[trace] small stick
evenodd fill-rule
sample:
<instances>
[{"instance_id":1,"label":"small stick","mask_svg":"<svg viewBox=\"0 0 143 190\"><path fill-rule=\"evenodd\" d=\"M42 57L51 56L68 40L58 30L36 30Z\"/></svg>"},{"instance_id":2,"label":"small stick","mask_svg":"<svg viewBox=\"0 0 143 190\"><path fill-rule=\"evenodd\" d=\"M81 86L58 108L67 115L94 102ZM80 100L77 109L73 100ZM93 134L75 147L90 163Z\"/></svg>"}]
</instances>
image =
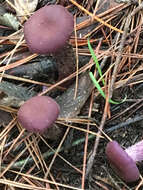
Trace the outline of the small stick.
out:
<instances>
[{"instance_id":1,"label":"small stick","mask_svg":"<svg viewBox=\"0 0 143 190\"><path fill-rule=\"evenodd\" d=\"M128 30L131 20L131 15L129 14L126 21L123 34L121 40L120 46L119 47L118 56L116 58L115 64L113 72L111 81L109 89L109 99L113 98L112 97L113 92L114 88L115 80L116 80L116 76L118 71L118 67L120 63L122 55L125 42L128 32Z\"/></svg>"}]
</instances>

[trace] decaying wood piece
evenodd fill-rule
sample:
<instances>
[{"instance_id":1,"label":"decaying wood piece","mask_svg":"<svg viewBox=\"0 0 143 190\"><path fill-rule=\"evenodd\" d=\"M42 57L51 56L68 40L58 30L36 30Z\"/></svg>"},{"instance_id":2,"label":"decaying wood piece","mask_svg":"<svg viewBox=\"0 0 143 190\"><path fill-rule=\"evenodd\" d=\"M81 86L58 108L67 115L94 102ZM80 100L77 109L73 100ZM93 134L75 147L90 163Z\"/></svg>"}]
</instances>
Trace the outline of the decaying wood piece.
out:
<instances>
[{"instance_id":1,"label":"decaying wood piece","mask_svg":"<svg viewBox=\"0 0 143 190\"><path fill-rule=\"evenodd\" d=\"M16 76L34 80L38 81L42 81L50 83L52 83L56 81L58 77L58 71L55 59L51 56L40 56L36 58L29 63L16 67L12 69L10 69L5 73Z\"/></svg>"},{"instance_id":2,"label":"decaying wood piece","mask_svg":"<svg viewBox=\"0 0 143 190\"><path fill-rule=\"evenodd\" d=\"M74 98L75 90L75 83L70 86L67 90L62 96L57 97L56 101L59 103L61 111L59 117L61 118L65 118L67 119L76 117L80 112L81 109L87 100L90 95L92 90L94 87L93 83L90 78L88 72L81 74L81 75L78 82L78 87L77 91L76 98Z\"/></svg>"},{"instance_id":3,"label":"decaying wood piece","mask_svg":"<svg viewBox=\"0 0 143 190\"><path fill-rule=\"evenodd\" d=\"M87 72L83 74L82 74L78 82L78 87L77 91L76 98L74 98L75 90L75 83L70 86L65 93L64 93L60 96L56 98L57 103L60 105L60 113L59 118L63 118L69 122L70 120L70 118L74 118L80 113L81 109L84 105L90 95L92 90L94 87L92 82L89 76L89 73ZM63 131L63 128L56 125L54 125L54 126L50 128L45 136L46 137L51 139L55 139L62 135Z\"/></svg>"}]
</instances>

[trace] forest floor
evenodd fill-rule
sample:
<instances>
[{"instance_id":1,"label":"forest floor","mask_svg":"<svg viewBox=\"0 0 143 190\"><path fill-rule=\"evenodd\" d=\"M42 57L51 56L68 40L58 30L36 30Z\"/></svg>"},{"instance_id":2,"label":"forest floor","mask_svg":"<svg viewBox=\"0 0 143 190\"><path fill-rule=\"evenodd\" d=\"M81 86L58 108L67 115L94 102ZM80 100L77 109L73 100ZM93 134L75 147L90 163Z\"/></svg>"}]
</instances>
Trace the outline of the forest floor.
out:
<instances>
[{"instance_id":1,"label":"forest floor","mask_svg":"<svg viewBox=\"0 0 143 190\"><path fill-rule=\"evenodd\" d=\"M143 162L137 163L140 173L140 179L133 183L127 183L118 176L111 166L105 153L106 146L109 141L116 140L124 149L142 140L143 134L143 65L142 61L143 57L143 36L142 32L143 16L143 5L142 1L132 0L103 0L88 0L84 1L64 0L51 1L45 0L22 0L18 1L14 0L0 0L0 59L1 63L0 72L0 144L0 171L0 190L14 190L25 189L44 190L48 189L65 190L69 189L74 190L143 190ZM74 15L74 30L68 42L67 46L56 54L40 55L30 52L24 37L23 27L30 14L44 6L44 5L59 4L67 8L70 13ZM27 100L36 95L47 95L55 99L60 104L60 114L54 125L54 130L43 135L27 132L17 120L17 112L22 104ZM91 79L89 75L92 71L94 79ZM94 53L90 52L89 43ZM95 78L98 85L95 85ZM96 66L99 62L99 68ZM25 10L24 6L28 5Z\"/></svg>"}]
</instances>

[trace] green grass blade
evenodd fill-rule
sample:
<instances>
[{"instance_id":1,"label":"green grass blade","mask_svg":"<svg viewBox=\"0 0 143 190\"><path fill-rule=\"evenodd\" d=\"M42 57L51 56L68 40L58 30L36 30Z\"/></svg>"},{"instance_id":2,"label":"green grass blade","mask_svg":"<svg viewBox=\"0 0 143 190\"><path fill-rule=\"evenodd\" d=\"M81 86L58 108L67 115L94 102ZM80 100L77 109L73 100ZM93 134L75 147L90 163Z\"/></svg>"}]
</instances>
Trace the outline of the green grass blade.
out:
<instances>
[{"instance_id":1,"label":"green grass blade","mask_svg":"<svg viewBox=\"0 0 143 190\"><path fill-rule=\"evenodd\" d=\"M96 87L100 93L105 99L106 97L106 96L99 84L97 80L95 78L92 72L89 72L89 75L93 83ZM124 102L125 102L127 97L125 97L121 102L117 102L112 100L113 99L109 99L109 102L113 104L120 104Z\"/></svg>"},{"instance_id":2,"label":"green grass blade","mask_svg":"<svg viewBox=\"0 0 143 190\"><path fill-rule=\"evenodd\" d=\"M93 82L93 83L96 87L100 93L104 98L106 97L103 91L98 82L95 78L92 72L89 72L89 75L91 79Z\"/></svg>"},{"instance_id":3,"label":"green grass blade","mask_svg":"<svg viewBox=\"0 0 143 190\"><path fill-rule=\"evenodd\" d=\"M102 72L97 58L92 47L91 46L89 39L88 40L88 47L94 61L96 65L96 67L98 71L102 81L102 82L104 86L105 82L103 78Z\"/></svg>"}]
</instances>

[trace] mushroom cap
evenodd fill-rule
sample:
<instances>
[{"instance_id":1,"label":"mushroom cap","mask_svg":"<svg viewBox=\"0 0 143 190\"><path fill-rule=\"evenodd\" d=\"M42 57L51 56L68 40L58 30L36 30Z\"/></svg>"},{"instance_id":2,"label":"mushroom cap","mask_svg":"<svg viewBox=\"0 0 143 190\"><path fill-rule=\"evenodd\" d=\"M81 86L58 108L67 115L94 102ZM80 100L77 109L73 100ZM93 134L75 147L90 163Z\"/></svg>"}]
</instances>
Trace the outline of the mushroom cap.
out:
<instances>
[{"instance_id":1,"label":"mushroom cap","mask_svg":"<svg viewBox=\"0 0 143 190\"><path fill-rule=\"evenodd\" d=\"M60 5L46 5L37 11L25 22L24 27L24 34L29 50L34 53L45 54L50 53L54 53L58 51L65 46L66 42L69 38L73 30L74 26L74 22L73 15L64 7Z\"/></svg>"},{"instance_id":2,"label":"mushroom cap","mask_svg":"<svg viewBox=\"0 0 143 190\"><path fill-rule=\"evenodd\" d=\"M139 179L139 171L137 167L135 162L132 159L121 147L116 141L112 141L108 143L106 149L106 154L108 159L112 166L120 177L125 181L128 182L133 182Z\"/></svg>"},{"instance_id":3,"label":"mushroom cap","mask_svg":"<svg viewBox=\"0 0 143 190\"><path fill-rule=\"evenodd\" d=\"M126 153L135 161L133 162L138 162L143 160L143 140L140 141L129 147L125 149Z\"/></svg>"},{"instance_id":4,"label":"mushroom cap","mask_svg":"<svg viewBox=\"0 0 143 190\"><path fill-rule=\"evenodd\" d=\"M42 134L43 133L47 130L47 128L51 127L57 118L59 114L59 110L60 110L59 106L54 99L51 98L47 96L35 96L26 101L20 108L17 114L18 120L24 128L31 132L37 132Z\"/></svg>"}]
</instances>

